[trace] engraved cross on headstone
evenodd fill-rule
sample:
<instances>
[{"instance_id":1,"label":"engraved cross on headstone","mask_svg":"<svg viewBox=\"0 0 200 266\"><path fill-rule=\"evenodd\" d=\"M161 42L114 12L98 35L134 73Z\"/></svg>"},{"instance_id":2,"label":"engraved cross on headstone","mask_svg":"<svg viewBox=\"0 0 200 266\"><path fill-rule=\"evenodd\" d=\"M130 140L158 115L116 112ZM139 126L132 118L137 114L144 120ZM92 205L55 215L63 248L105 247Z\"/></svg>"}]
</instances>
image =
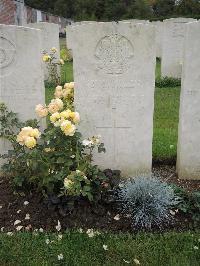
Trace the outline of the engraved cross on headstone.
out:
<instances>
[{"instance_id":1,"label":"engraved cross on headstone","mask_svg":"<svg viewBox=\"0 0 200 266\"><path fill-rule=\"evenodd\" d=\"M114 146L113 149L113 157L115 163L116 161L116 152L117 138L116 140L117 129L130 129L133 127L119 126L117 124L117 119L116 121L117 116L116 113L117 107L114 105L111 107L112 117L113 122L111 126L98 126L96 127L97 131L99 129L110 129L112 130L113 142Z\"/></svg>"}]
</instances>

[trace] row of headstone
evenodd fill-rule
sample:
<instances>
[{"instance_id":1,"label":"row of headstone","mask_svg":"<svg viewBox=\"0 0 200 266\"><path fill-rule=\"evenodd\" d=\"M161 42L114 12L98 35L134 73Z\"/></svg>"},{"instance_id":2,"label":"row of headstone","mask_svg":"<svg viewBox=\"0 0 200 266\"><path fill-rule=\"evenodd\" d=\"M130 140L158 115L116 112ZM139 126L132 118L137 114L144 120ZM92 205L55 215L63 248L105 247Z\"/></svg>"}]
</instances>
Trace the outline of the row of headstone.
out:
<instances>
[{"instance_id":1,"label":"row of headstone","mask_svg":"<svg viewBox=\"0 0 200 266\"><path fill-rule=\"evenodd\" d=\"M121 169L124 175L132 176L151 172L152 152L154 93L156 48L155 43L155 28L149 23L135 23L127 22L93 23L88 23L72 26L68 30L67 41L74 54L74 76L76 85L75 96L75 104L82 117L81 131L85 137L92 135L101 134L107 150L106 154L95 156L95 162L104 168ZM24 120L35 117L34 110L36 104L45 102L45 97L41 57L42 41L42 30L13 26L0 25L0 101L5 102L8 107L15 112L19 113L20 118ZM183 58L183 73L181 99L177 169L180 178L190 178L199 179L200 175L199 165L200 161L200 145L198 141L198 135L200 127L199 114L200 108L198 103L200 78L199 72L200 60L197 55L200 42L200 22L186 24L185 39L185 48ZM1 154L8 148L1 139L0 146Z\"/></svg>"}]
</instances>

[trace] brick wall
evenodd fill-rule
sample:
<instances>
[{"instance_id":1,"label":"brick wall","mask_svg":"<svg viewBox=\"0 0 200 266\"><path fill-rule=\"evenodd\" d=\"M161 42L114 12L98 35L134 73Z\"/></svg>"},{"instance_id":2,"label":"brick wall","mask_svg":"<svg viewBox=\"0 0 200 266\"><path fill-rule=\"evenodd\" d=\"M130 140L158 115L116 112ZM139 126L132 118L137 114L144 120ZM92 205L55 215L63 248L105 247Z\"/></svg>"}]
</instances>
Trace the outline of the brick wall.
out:
<instances>
[{"instance_id":1,"label":"brick wall","mask_svg":"<svg viewBox=\"0 0 200 266\"><path fill-rule=\"evenodd\" d=\"M12 0L0 0L0 24L15 24L15 18L16 6L14 1Z\"/></svg>"},{"instance_id":2,"label":"brick wall","mask_svg":"<svg viewBox=\"0 0 200 266\"><path fill-rule=\"evenodd\" d=\"M67 24L71 23L71 21L66 19L67 18L60 17L41 11L35 9L31 7L24 5L24 1L22 0L0 0L0 24L12 24L25 26L29 23L34 23L42 21L42 22L46 22L55 23L60 25L60 32L63 33L65 32L65 28Z\"/></svg>"}]
</instances>

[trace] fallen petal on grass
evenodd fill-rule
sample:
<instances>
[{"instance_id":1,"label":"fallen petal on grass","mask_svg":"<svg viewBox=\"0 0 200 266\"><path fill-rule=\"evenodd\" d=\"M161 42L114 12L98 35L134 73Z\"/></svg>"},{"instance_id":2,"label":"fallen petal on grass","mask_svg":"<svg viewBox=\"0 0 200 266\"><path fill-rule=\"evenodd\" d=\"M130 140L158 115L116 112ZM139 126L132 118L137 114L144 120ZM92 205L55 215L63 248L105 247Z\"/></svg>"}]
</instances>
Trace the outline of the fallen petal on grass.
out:
<instances>
[{"instance_id":1,"label":"fallen petal on grass","mask_svg":"<svg viewBox=\"0 0 200 266\"><path fill-rule=\"evenodd\" d=\"M135 259L133 260L136 265L140 265L140 263L138 259Z\"/></svg>"},{"instance_id":2,"label":"fallen petal on grass","mask_svg":"<svg viewBox=\"0 0 200 266\"><path fill-rule=\"evenodd\" d=\"M103 245L103 248L106 252L108 250L108 246L107 245Z\"/></svg>"},{"instance_id":3,"label":"fallen petal on grass","mask_svg":"<svg viewBox=\"0 0 200 266\"><path fill-rule=\"evenodd\" d=\"M128 264L130 264L130 261L128 261L124 259L123 260L124 262Z\"/></svg>"},{"instance_id":4,"label":"fallen petal on grass","mask_svg":"<svg viewBox=\"0 0 200 266\"><path fill-rule=\"evenodd\" d=\"M58 259L59 261L64 259L64 258L63 254L59 254L58 257Z\"/></svg>"},{"instance_id":5,"label":"fallen petal on grass","mask_svg":"<svg viewBox=\"0 0 200 266\"><path fill-rule=\"evenodd\" d=\"M24 227L22 226L17 226L16 229L18 231L19 231Z\"/></svg>"}]
</instances>

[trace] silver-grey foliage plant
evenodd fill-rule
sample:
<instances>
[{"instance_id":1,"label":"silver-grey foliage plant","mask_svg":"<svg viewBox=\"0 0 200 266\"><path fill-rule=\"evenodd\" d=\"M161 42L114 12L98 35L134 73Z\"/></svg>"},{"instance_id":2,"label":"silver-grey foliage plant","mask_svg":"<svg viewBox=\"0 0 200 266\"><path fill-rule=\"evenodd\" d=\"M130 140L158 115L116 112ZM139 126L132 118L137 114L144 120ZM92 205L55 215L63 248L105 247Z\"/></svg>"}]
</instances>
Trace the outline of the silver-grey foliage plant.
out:
<instances>
[{"instance_id":1,"label":"silver-grey foliage plant","mask_svg":"<svg viewBox=\"0 0 200 266\"><path fill-rule=\"evenodd\" d=\"M130 215L132 219L132 225L136 228L148 229L152 229L152 227L157 227L161 228L164 224L168 223L172 219L172 215L170 213L170 208L174 207L178 203L178 199L176 198L173 190L170 186L156 178L152 177L147 177L143 176L141 177L137 177L134 179L130 179L121 184L120 189L117 195L119 202L121 203L122 213Z\"/></svg>"}]
</instances>

